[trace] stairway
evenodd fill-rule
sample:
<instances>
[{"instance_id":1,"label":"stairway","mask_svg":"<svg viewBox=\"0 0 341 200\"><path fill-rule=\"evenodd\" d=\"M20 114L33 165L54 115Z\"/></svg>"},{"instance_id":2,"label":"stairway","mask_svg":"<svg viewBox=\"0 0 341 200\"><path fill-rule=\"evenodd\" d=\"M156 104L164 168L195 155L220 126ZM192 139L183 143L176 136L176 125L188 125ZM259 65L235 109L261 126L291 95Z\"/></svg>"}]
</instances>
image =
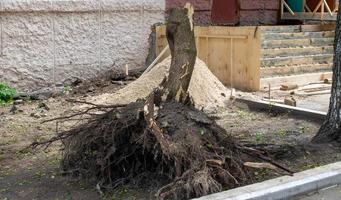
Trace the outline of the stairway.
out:
<instances>
[{"instance_id":1,"label":"stairway","mask_svg":"<svg viewBox=\"0 0 341 200\"><path fill-rule=\"evenodd\" d=\"M307 31L302 31L302 27L298 25L293 26L269 26L262 27L262 41L261 70L261 77L268 77L280 75L291 75L303 73L308 73L326 71L330 71L332 67L333 57L333 52L334 30L330 29L329 30L323 29L312 28Z\"/></svg>"}]
</instances>

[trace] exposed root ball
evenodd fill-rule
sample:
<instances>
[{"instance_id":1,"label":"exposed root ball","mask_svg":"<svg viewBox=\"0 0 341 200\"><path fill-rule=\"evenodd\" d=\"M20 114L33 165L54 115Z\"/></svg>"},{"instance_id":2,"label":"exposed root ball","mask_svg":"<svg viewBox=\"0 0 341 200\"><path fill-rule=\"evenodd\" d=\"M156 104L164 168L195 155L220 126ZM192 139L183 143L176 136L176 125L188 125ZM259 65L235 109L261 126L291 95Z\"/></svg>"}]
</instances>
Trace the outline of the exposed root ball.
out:
<instances>
[{"instance_id":1,"label":"exposed root ball","mask_svg":"<svg viewBox=\"0 0 341 200\"><path fill-rule=\"evenodd\" d=\"M62 166L65 171L70 171L77 175L81 175L98 179L103 187L108 186L113 187L130 182L135 183L147 177L148 182L155 181L165 186L160 188L156 197L160 199L168 198L187 199L221 191L225 187L234 187L245 178L242 161L235 145L225 131L205 114L193 108L174 102L165 103L154 113L155 123L147 123L144 108L144 102L140 101L127 105L126 107L114 109L85 124L65 133L71 136L64 140L65 148Z\"/></svg>"}]
</instances>

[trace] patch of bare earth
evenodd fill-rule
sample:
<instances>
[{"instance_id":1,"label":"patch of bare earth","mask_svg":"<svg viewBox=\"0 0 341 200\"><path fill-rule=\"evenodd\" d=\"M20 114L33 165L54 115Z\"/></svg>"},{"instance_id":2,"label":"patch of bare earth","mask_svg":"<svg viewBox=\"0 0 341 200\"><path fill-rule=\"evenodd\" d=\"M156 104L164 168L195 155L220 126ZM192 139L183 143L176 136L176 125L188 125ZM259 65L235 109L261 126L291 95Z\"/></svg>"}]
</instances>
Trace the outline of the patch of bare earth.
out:
<instances>
[{"instance_id":1,"label":"patch of bare earth","mask_svg":"<svg viewBox=\"0 0 341 200\"><path fill-rule=\"evenodd\" d=\"M51 137L59 130L68 128L57 126L56 122L40 123L45 120L71 114L79 108L73 104L64 100L68 98L87 99L91 96L97 97L102 93L112 93L124 86L115 84L110 82L95 82L95 86L90 84L74 88L74 94L55 98L44 101L48 108L41 107L41 101L25 102L17 106L18 111L14 114L9 112L10 106L0 108L0 199L85 199L152 199L157 188L137 188L131 185L119 187L110 193L101 196L95 187L97 183L92 180L81 180L76 177L63 176L58 164L61 158L60 144L56 143L44 151L33 152L30 150L20 151L34 141L40 141ZM317 131L320 125L309 121L293 119L285 115L274 115L270 113L253 112L236 106L230 102L228 107L215 110L214 116L219 124L242 143L254 148L268 148L270 156L280 163L295 171L299 171L340 160L341 156L340 149L330 145L316 146L309 144L309 140ZM252 183L283 175L276 172L264 169L255 171L253 176L245 184ZM69 122L70 127L74 122ZM223 94L219 97L224 98ZM109 94L103 96L110 96Z\"/></svg>"},{"instance_id":2,"label":"patch of bare earth","mask_svg":"<svg viewBox=\"0 0 341 200\"><path fill-rule=\"evenodd\" d=\"M55 122L41 123L46 120L73 114L77 109L76 104L66 101L66 99L77 99L81 100L91 96L98 95L109 91L113 92L123 87L130 81L123 81L122 84L112 84L110 80L102 79L101 77L90 82L85 82L80 85L76 86L70 91L66 95L42 101L24 101L20 104L16 106L17 110L14 114L10 112L12 105L0 107L0 200L33 199L80 199L84 200L107 199L150 199L149 196L150 191L136 188L132 190L131 187L121 187L110 194L100 195L93 180L83 180L76 177L65 176L60 169L61 151L61 143L52 144L48 149L35 151L25 148L35 141L42 141L54 136L56 133L66 129L74 125L73 121L60 126Z\"/></svg>"},{"instance_id":3,"label":"patch of bare earth","mask_svg":"<svg viewBox=\"0 0 341 200\"><path fill-rule=\"evenodd\" d=\"M68 177L62 175L58 167L60 158L59 145L55 145L45 151L39 151L35 153L28 151L18 152L33 141L45 139L53 135L56 129L56 123L52 123L40 124L43 120L63 115L72 112L73 104L66 102L62 97L45 102L51 110L43 112L38 106L39 102L27 102L17 108L23 111L16 114L9 114L10 107L4 107L0 108L0 139L0 198L7 199L100 199L100 194L96 191L94 183L90 181L83 181ZM215 116L219 117L218 123L231 133L246 143L255 144L292 144L303 143L309 139L318 129L319 125L303 120L298 120L284 116L272 116L267 113L259 113L241 109L231 105L229 108L220 110ZM300 155L295 155L285 154L283 158L279 157L278 160L286 164L286 166L298 171L339 160L341 155L339 149L330 146L322 149L312 148L300 151ZM141 198L150 199L149 192L144 192L129 188L121 187L112 195L118 199L126 198L127 199ZM250 180L250 183L279 175L272 171L264 170L265 171L255 173L254 180ZM41 112L43 113L42 117L38 118L31 116L31 113ZM296 149L292 149L293 154L297 153Z\"/></svg>"}]
</instances>

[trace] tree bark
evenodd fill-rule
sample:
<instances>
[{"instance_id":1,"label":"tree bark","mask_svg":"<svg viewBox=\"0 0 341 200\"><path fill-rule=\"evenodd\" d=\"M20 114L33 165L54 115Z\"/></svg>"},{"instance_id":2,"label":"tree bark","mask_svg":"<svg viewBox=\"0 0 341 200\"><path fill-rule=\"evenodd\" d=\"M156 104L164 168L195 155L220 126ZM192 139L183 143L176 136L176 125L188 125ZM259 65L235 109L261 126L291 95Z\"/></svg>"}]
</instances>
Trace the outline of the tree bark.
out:
<instances>
[{"instance_id":1,"label":"tree bark","mask_svg":"<svg viewBox=\"0 0 341 200\"><path fill-rule=\"evenodd\" d=\"M193 17L193 8L190 4L186 4L185 8L176 8L171 11L167 24L166 31L167 38L172 57L171 64L169 72L169 77L165 83L165 87L167 94L167 100L175 100L183 103L187 100L188 96L188 89L192 75L196 59L197 54L194 34Z\"/></svg>"},{"instance_id":2,"label":"tree bark","mask_svg":"<svg viewBox=\"0 0 341 200\"><path fill-rule=\"evenodd\" d=\"M339 10L337 18L336 30L335 31L334 50L333 73L333 78L332 85L330 102L329 109L326 119L320 129L316 136L312 140L312 142L317 143L337 142L341 142L341 20L341 14L340 10L341 8L341 4L339 4Z\"/></svg>"}]
</instances>

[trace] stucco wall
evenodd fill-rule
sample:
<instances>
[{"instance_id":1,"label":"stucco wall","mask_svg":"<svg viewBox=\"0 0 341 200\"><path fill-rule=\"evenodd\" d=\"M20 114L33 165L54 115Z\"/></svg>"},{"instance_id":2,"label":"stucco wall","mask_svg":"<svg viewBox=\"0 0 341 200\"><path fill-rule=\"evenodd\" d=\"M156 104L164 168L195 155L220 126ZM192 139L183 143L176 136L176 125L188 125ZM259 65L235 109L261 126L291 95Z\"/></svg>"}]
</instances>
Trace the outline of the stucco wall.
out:
<instances>
[{"instance_id":1,"label":"stucco wall","mask_svg":"<svg viewBox=\"0 0 341 200\"><path fill-rule=\"evenodd\" d=\"M0 0L0 81L5 82L22 90L27 89L36 89L53 86L57 83L61 83L69 77L89 78L95 76L99 71L108 69L113 66L122 67L127 64L131 67L141 67L144 63L148 50L148 38L153 24L164 21L165 0L66 0Z\"/></svg>"}]
</instances>

